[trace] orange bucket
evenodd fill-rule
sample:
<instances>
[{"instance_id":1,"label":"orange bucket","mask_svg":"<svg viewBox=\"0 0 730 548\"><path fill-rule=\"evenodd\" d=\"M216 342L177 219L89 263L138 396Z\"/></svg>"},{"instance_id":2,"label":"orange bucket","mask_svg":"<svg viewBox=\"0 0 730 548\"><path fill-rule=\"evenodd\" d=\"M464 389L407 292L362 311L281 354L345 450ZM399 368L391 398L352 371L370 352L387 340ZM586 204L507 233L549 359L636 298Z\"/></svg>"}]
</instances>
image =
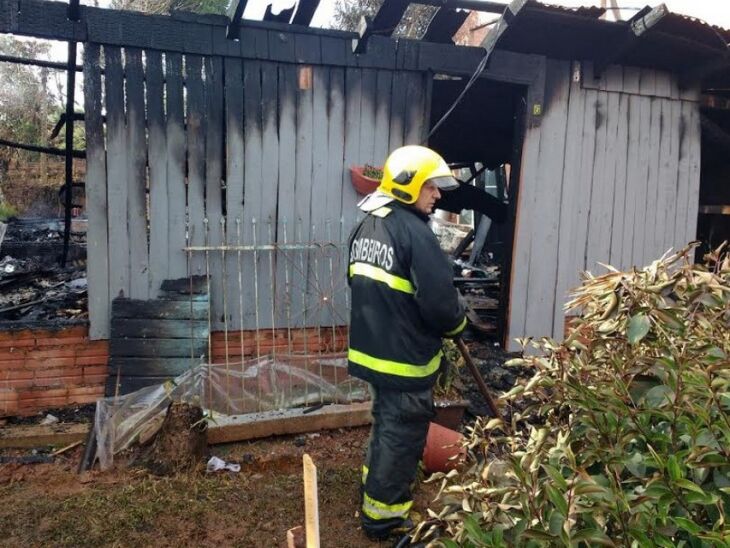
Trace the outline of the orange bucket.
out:
<instances>
[{"instance_id":1,"label":"orange bucket","mask_svg":"<svg viewBox=\"0 0 730 548\"><path fill-rule=\"evenodd\" d=\"M429 428L426 443L424 448L423 459L424 466L427 472L431 473L438 472L446 472L455 468L464 458L466 450L461 444L463 437L461 433L444 427L431 421Z\"/></svg>"}]
</instances>

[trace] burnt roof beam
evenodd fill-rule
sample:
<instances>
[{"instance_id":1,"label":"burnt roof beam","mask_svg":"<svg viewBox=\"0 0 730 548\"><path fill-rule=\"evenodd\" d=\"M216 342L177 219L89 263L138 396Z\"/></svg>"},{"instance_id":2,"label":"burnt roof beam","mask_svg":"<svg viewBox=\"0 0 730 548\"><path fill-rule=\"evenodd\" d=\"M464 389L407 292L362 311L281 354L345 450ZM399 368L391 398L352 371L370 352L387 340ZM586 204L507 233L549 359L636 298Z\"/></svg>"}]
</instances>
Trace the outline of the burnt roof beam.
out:
<instances>
[{"instance_id":1,"label":"burnt roof beam","mask_svg":"<svg viewBox=\"0 0 730 548\"><path fill-rule=\"evenodd\" d=\"M509 3L503 2L485 1L479 0L416 0L411 3L417 4L434 6L443 8L460 9L464 9L468 10L502 14Z\"/></svg>"},{"instance_id":2,"label":"burnt roof beam","mask_svg":"<svg viewBox=\"0 0 730 548\"><path fill-rule=\"evenodd\" d=\"M624 36L618 44L614 45L608 53L601 58L594 61L594 78L598 79L610 65L620 62L628 52L636 46L642 38L666 16L670 13L665 4L663 3L648 11L644 10L629 21L628 28Z\"/></svg>"},{"instance_id":3,"label":"burnt roof beam","mask_svg":"<svg viewBox=\"0 0 730 548\"><path fill-rule=\"evenodd\" d=\"M385 0L376 14L372 19L365 17L361 18L359 32L360 37L356 42L353 49L355 53L362 53L365 51L369 37L375 34L382 36L391 36L400 22L408 7L411 3L411 0Z\"/></svg>"},{"instance_id":4,"label":"burnt roof beam","mask_svg":"<svg viewBox=\"0 0 730 548\"><path fill-rule=\"evenodd\" d=\"M226 34L228 39L239 39L240 35L240 24L244 10L245 10L248 0L231 0L227 8L226 13L229 20Z\"/></svg>"},{"instance_id":5,"label":"burnt roof beam","mask_svg":"<svg viewBox=\"0 0 730 548\"><path fill-rule=\"evenodd\" d=\"M465 10L458 11L450 8L439 8L432 18L422 40L440 43L453 43L452 38L462 26L468 17L470 12Z\"/></svg>"},{"instance_id":6,"label":"burnt roof beam","mask_svg":"<svg viewBox=\"0 0 730 548\"><path fill-rule=\"evenodd\" d=\"M309 26L314 15L320 3L320 0L300 0L298 3L296 12L292 20L292 24L296 25Z\"/></svg>"}]
</instances>

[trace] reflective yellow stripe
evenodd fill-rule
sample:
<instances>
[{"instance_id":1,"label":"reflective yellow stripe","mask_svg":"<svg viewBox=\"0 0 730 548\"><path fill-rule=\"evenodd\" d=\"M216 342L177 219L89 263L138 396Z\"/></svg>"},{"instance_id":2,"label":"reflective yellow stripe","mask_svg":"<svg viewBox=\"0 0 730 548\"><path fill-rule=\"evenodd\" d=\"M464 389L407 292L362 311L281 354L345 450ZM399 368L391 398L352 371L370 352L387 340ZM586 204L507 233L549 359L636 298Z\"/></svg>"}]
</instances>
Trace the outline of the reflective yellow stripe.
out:
<instances>
[{"instance_id":1,"label":"reflective yellow stripe","mask_svg":"<svg viewBox=\"0 0 730 548\"><path fill-rule=\"evenodd\" d=\"M381 502L374 499L366 493L364 495L362 509L364 514L374 520L398 518L406 518L413 503L412 501L390 505Z\"/></svg>"},{"instance_id":2,"label":"reflective yellow stripe","mask_svg":"<svg viewBox=\"0 0 730 548\"><path fill-rule=\"evenodd\" d=\"M369 369L379 372L404 377L413 377L417 378L426 377L436 372L439 368L442 352L440 351L427 363L423 365L415 365L376 358L354 349L350 348L348 352L348 359L353 362Z\"/></svg>"},{"instance_id":3,"label":"reflective yellow stripe","mask_svg":"<svg viewBox=\"0 0 730 548\"><path fill-rule=\"evenodd\" d=\"M362 468L362 483L365 484L366 482L369 470L369 469L367 466L363 465Z\"/></svg>"},{"instance_id":4,"label":"reflective yellow stripe","mask_svg":"<svg viewBox=\"0 0 730 548\"><path fill-rule=\"evenodd\" d=\"M456 328L452 330L445 333L446 336L451 336L455 335L459 333L466 327L467 323L467 319L465 316L463 319Z\"/></svg>"},{"instance_id":5,"label":"reflective yellow stripe","mask_svg":"<svg viewBox=\"0 0 730 548\"><path fill-rule=\"evenodd\" d=\"M371 264L357 262L351 264L349 268L349 276L359 275L365 277L387 284L392 289L410 294L414 294L415 290L410 281L404 278L391 274L386 271Z\"/></svg>"}]
</instances>

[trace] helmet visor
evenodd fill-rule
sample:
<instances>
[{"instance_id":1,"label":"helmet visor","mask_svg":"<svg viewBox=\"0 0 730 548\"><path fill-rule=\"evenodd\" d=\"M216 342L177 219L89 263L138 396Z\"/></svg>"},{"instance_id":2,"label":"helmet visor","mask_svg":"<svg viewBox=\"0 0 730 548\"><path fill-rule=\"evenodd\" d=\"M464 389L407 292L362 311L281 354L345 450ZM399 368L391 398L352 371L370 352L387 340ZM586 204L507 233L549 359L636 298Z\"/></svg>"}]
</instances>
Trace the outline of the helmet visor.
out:
<instances>
[{"instance_id":1,"label":"helmet visor","mask_svg":"<svg viewBox=\"0 0 730 548\"><path fill-rule=\"evenodd\" d=\"M458 181L452 176L436 176L438 177L429 178L427 182L435 184L440 190L446 191L455 190L459 185Z\"/></svg>"}]
</instances>

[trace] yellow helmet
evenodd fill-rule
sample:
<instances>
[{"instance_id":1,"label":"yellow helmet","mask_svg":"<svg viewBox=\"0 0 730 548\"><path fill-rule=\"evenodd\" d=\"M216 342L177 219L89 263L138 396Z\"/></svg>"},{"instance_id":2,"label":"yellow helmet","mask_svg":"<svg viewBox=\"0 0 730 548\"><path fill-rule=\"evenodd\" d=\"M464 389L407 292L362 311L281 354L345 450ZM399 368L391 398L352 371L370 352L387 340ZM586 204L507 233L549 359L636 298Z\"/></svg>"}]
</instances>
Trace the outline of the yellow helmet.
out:
<instances>
[{"instance_id":1,"label":"yellow helmet","mask_svg":"<svg viewBox=\"0 0 730 548\"><path fill-rule=\"evenodd\" d=\"M439 154L428 148L414 145L409 145L394 150L386 160L383 170L383 175L378 190L383 193L403 203L412 204L417 201L422 187L427 181L435 184L442 190L453 190L459 186L447 164Z\"/></svg>"}]
</instances>

